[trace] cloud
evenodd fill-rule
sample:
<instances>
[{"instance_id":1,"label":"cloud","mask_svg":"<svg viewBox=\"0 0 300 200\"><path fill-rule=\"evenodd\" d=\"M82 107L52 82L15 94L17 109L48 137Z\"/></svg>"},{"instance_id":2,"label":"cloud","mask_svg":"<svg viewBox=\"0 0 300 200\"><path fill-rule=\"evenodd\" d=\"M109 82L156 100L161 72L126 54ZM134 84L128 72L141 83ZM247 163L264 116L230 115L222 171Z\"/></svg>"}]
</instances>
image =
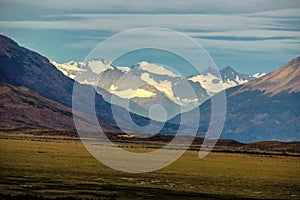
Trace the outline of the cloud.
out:
<instances>
[{"instance_id":1,"label":"cloud","mask_svg":"<svg viewBox=\"0 0 300 200\"><path fill-rule=\"evenodd\" d=\"M208 48L217 49L220 51L240 51L261 53L265 52L266 53L271 53L275 51L276 51L276 53L282 52L295 51L300 48L299 47L299 43L295 42L294 43L295 40L288 40L288 39L284 41L280 40L267 40L263 41L259 40L253 41L247 41L215 40L209 40L203 39L202 38L201 43L202 45ZM299 42L300 42L300 40L297 40Z\"/></svg>"},{"instance_id":2,"label":"cloud","mask_svg":"<svg viewBox=\"0 0 300 200\"><path fill-rule=\"evenodd\" d=\"M237 41L255 41L272 40L281 40L279 41L286 40L290 40L299 39L300 37L283 36L273 37L257 37L239 36L200 36L198 37L202 39L215 40L220 40Z\"/></svg>"},{"instance_id":3,"label":"cloud","mask_svg":"<svg viewBox=\"0 0 300 200\"><path fill-rule=\"evenodd\" d=\"M55 52L63 58L63 54L57 51L65 52L70 57L74 57L74 52L83 57L79 51L83 48L85 53L103 40L116 33L129 29L143 27L160 27L174 29L182 32L194 38L213 54L223 58L222 64L227 61L240 59L241 53L250 54L282 54L283 58L294 56L300 49L299 35L300 31L300 1L280 0L268 0L264 1L254 0L247 1L223 0L202 1L194 0L187 2L176 0L156 0L150 1L134 0L113 0L93 0L89 1L73 0L56 1L52 0L45 1L35 0L22 1L18 0L1 0L0 15L0 28L1 32L13 33L16 37L25 37L21 33L26 33L28 38L32 35L51 33L51 37L57 39L57 43L62 47L53 51L50 44L45 46L46 42L42 42L44 51ZM133 36L123 43L124 46L133 42L137 42L142 36ZM41 42L34 38L32 42L39 46ZM273 56L268 59L280 59ZM69 34L70 38L66 39Z\"/></svg>"},{"instance_id":4,"label":"cloud","mask_svg":"<svg viewBox=\"0 0 300 200\"><path fill-rule=\"evenodd\" d=\"M218 49L221 43L223 47L233 47L237 50L251 49L256 48L256 49L273 51L275 47L288 49L289 47L293 50L299 46L299 31L291 31L289 30L294 23L299 23L294 17L300 15L300 9L291 9L287 10L280 10L247 14L169 14L171 15L159 14L154 15L148 14L62 14L56 17L55 21L48 15L42 20L12 21L0 21L0 27L32 29L51 29L75 31L88 31L89 33L85 35L81 35L78 42L74 42L68 46L79 48L83 42L85 47L89 46L94 42L92 39L96 41L102 40L109 36L124 30L141 27L165 27L181 31L194 38L198 38L210 47L216 44ZM137 41L137 35L128 42ZM289 43L284 42L289 41Z\"/></svg>"},{"instance_id":5,"label":"cloud","mask_svg":"<svg viewBox=\"0 0 300 200\"><path fill-rule=\"evenodd\" d=\"M12 20L0 21L0 27L36 29L49 29L72 30L99 30L120 31L132 28L151 26L170 28L185 32L188 30L194 30L194 32L212 32L236 30L255 29L278 28L289 28L290 24L300 23L297 19L290 19L294 13L300 13L300 9L295 9L291 10L279 10L271 12L274 14L278 13L280 14L285 13L285 17L279 18L270 16L268 12L266 13L259 13L259 16L256 15L238 14L159 14L151 15L153 14L67 14L55 15L57 20L53 20L53 16L49 15L44 16L42 19L34 20Z\"/></svg>"},{"instance_id":6,"label":"cloud","mask_svg":"<svg viewBox=\"0 0 300 200\"><path fill-rule=\"evenodd\" d=\"M153 0L149 1L145 0L113 0L115 1L107 0L89 0L85 1L79 0L62 0L64 1L50 0L45 1L37 0L2 0L2 3L7 3L19 5L28 5L48 9L60 9L74 11L89 11L105 13L166 13L170 14L171 13L175 14L184 13L249 13L267 11L279 9L289 9L299 7L300 5L299 1L289 0L249 0L245 1L227 0L212 0L208 1L190 0L188 2L177 0Z\"/></svg>"}]
</instances>

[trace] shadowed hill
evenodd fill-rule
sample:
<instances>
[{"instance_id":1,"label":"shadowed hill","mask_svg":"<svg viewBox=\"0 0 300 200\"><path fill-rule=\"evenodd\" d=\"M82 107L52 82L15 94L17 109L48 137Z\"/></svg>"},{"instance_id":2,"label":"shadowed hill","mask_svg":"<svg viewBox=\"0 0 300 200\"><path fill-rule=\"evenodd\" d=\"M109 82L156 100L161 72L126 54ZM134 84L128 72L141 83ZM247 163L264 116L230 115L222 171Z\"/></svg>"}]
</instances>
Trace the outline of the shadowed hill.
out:
<instances>
[{"instance_id":1,"label":"shadowed hill","mask_svg":"<svg viewBox=\"0 0 300 200\"><path fill-rule=\"evenodd\" d=\"M77 135L75 129L73 118L72 110L71 109L56 102L48 99L25 87L21 86L15 86L11 84L6 80L0 77L0 124L1 130L6 131L18 131L21 133L27 130L33 129L31 132L35 129L61 132L65 132L66 135ZM99 121L102 127L106 131L117 132L119 129L111 124L106 123L102 121ZM79 113L78 115L83 119L80 121L88 125L89 116L85 115Z\"/></svg>"}]
</instances>

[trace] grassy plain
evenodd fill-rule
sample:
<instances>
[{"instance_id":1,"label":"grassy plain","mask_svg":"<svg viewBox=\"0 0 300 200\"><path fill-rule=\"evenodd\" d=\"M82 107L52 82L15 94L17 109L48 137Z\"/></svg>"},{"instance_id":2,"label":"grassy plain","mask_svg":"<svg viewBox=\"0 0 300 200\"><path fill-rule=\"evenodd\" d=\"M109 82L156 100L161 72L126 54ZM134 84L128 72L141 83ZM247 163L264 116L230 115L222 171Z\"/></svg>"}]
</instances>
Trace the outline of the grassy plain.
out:
<instances>
[{"instance_id":1,"label":"grassy plain","mask_svg":"<svg viewBox=\"0 0 300 200\"><path fill-rule=\"evenodd\" d=\"M188 151L179 159L168 167L155 172L139 174L132 174L116 171L105 166L90 155L78 139L19 137L0 138L0 193L2 198L31 199L53 198L98 199L158 199L205 199L238 199L242 198L257 199L300 199L300 157L289 156L261 155L222 153L211 153L203 159L198 159L198 151ZM141 152L148 150L144 147L132 145L129 150Z\"/></svg>"}]
</instances>

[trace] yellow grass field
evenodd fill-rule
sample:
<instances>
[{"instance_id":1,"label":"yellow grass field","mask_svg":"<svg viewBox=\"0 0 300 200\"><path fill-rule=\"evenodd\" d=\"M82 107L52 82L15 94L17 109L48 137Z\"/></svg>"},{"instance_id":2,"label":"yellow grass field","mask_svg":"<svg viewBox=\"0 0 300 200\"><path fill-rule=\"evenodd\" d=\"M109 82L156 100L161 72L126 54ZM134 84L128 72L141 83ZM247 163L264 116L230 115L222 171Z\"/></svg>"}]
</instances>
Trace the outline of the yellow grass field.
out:
<instances>
[{"instance_id":1,"label":"yellow grass field","mask_svg":"<svg viewBox=\"0 0 300 200\"><path fill-rule=\"evenodd\" d=\"M0 193L3 198L25 198L37 199L50 198L99 199L158 199L205 199L239 199L243 198L256 199L300 199L300 157L295 157L222 153L211 153L203 159L198 159L198 151L188 151L178 160L166 168L150 173L132 174L116 171L105 166L90 155L78 139L19 137L0 138ZM147 150L138 146L130 150L142 152Z\"/></svg>"}]
</instances>

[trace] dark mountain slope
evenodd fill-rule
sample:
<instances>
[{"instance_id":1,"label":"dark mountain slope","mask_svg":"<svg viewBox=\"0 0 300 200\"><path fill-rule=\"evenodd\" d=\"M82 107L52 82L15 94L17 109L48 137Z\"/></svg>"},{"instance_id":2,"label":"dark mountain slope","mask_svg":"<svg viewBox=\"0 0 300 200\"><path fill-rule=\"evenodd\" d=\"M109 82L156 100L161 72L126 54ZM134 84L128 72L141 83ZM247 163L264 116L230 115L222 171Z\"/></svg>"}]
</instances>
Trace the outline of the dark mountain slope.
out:
<instances>
[{"instance_id":1,"label":"dark mountain slope","mask_svg":"<svg viewBox=\"0 0 300 200\"><path fill-rule=\"evenodd\" d=\"M280 141L300 141L300 86L300 57L299 57L291 61L281 68L271 73L257 79L252 80L242 85L227 89L226 91L227 101L227 110L225 122L221 137L225 139L232 139L246 143L261 141L277 140ZM211 102L209 100L200 106L200 111L201 117L199 131L199 136L203 136L208 128L211 115ZM172 119L173 123L178 122L178 116ZM190 115L191 121L193 118L192 113L186 115Z\"/></svg>"},{"instance_id":2,"label":"dark mountain slope","mask_svg":"<svg viewBox=\"0 0 300 200\"><path fill-rule=\"evenodd\" d=\"M21 86L15 86L11 84L6 80L0 77L0 124L1 130L5 131L9 131L18 130L21 132L27 129L37 129L42 130L65 131L69 134L76 135L75 128L72 115L72 110L60 104L48 99L43 97L29 89L25 87ZM100 122L102 126L107 131L117 131L118 129L113 127L113 125L108 124L104 122ZM89 117L82 114L78 114L82 118L81 122L85 122L88 124Z\"/></svg>"},{"instance_id":3,"label":"dark mountain slope","mask_svg":"<svg viewBox=\"0 0 300 200\"><path fill-rule=\"evenodd\" d=\"M111 105L104 100L101 95L95 94L95 91L93 87L85 85L80 85L73 80L65 76L50 63L48 59L32 51L22 47L6 36L0 35L0 76L8 80L12 84L18 86L24 86L44 97L52 100L70 108L72 107L72 95L74 82L77 85L82 96L95 96L95 105L97 116L103 121L114 124L115 122L111 109ZM81 98L77 103L77 109L82 112L87 113L91 113L93 108L87 106L88 104L84 98ZM135 121L141 124L148 124L150 119L133 114L130 115L135 119ZM127 110L116 105L114 109L118 116L122 116L128 113ZM124 120L123 124L126 124L126 119L124 116Z\"/></svg>"},{"instance_id":4,"label":"dark mountain slope","mask_svg":"<svg viewBox=\"0 0 300 200\"><path fill-rule=\"evenodd\" d=\"M227 96L227 114L225 124L222 135L223 138L228 138L237 140L243 142L250 142L271 140L288 141L300 141L300 87L300 57L299 57L291 61L281 68L269 74L257 79L251 81L243 85L226 90ZM207 103L201 107L201 110L207 110Z\"/></svg>"}]
</instances>

